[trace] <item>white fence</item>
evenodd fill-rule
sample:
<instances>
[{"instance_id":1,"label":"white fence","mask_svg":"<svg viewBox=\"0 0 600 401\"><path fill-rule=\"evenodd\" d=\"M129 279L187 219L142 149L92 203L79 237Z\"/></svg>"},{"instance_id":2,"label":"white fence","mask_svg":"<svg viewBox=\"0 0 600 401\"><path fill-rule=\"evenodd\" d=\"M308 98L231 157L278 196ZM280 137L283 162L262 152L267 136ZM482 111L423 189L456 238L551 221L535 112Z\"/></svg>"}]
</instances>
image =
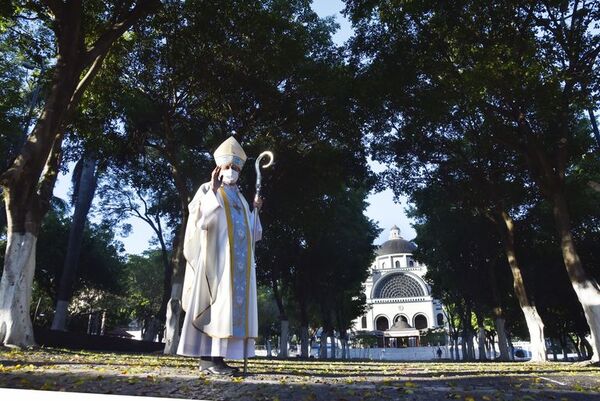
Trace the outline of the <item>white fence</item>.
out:
<instances>
[{"instance_id":1,"label":"white fence","mask_svg":"<svg viewBox=\"0 0 600 401\"><path fill-rule=\"evenodd\" d=\"M350 348L349 353L350 359L388 360L408 360L413 361L422 360L431 360L438 359L437 351L438 347L436 346L428 346L424 347L392 348L372 348L358 349ZM439 347L442 352L441 358L450 358L449 352L445 346Z\"/></svg>"}]
</instances>

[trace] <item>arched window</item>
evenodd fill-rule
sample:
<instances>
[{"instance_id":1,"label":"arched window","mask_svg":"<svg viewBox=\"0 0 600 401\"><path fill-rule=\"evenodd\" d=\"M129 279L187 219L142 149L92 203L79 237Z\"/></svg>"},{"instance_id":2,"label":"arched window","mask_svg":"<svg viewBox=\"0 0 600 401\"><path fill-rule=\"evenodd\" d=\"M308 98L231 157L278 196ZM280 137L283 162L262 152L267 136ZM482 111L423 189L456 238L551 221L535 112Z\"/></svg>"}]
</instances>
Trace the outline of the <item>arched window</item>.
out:
<instances>
[{"instance_id":1,"label":"arched window","mask_svg":"<svg viewBox=\"0 0 600 401\"><path fill-rule=\"evenodd\" d=\"M398 261L395 261L395 268L400 268L400 261L396 260Z\"/></svg>"},{"instance_id":2,"label":"arched window","mask_svg":"<svg viewBox=\"0 0 600 401\"><path fill-rule=\"evenodd\" d=\"M409 260L408 265L410 267L414 267L414 262L413 260Z\"/></svg>"},{"instance_id":3,"label":"arched window","mask_svg":"<svg viewBox=\"0 0 600 401\"><path fill-rule=\"evenodd\" d=\"M414 327L417 329L423 329L428 327L428 324L427 319L424 315L420 314L419 314L415 316L414 321Z\"/></svg>"},{"instance_id":4,"label":"arched window","mask_svg":"<svg viewBox=\"0 0 600 401\"><path fill-rule=\"evenodd\" d=\"M361 327L362 329L366 329L367 327L367 317L365 316L363 316L361 320Z\"/></svg>"},{"instance_id":5,"label":"arched window","mask_svg":"<svg viewBox=\"0 0 600 401\"><path fill-rule=\"evenodd\" d=\"M437 325L439 326L443 326L444 324L444 320L443 315L442 313L438 313L437 316Z\"/></svg>"},{"instance_id":6,"label":"arched window","mask_svg":"<svg viewBox=\"0 0 600 401\"><path fill-rule=\"evenodd\" d=\"M385 262L382 262L381 267L383 269L385 269Z\"/></svg>"},{"instance_id":7,"label":"arched window","mask_svg":"<svg viewBox=\"0 0 600 401\"><path fill-rule=\"evenodd\" d=\"M379 316L376 320L376 329L380 331L384 331L389 329L389 322L386 316Z\"/></svg>"},{"instance_id":8,"label":"arched window","mask_svg":"<svg viewBox=\"0 0 600 401\"><path fill-rule=\"evenodd\" d=\"M383 277L378 283L375 289L373 298L404 298L425 296L425 293L422 287L417 281L416 279L408 275L400 273L395 273Z\"/></svg>"}]
</instances>

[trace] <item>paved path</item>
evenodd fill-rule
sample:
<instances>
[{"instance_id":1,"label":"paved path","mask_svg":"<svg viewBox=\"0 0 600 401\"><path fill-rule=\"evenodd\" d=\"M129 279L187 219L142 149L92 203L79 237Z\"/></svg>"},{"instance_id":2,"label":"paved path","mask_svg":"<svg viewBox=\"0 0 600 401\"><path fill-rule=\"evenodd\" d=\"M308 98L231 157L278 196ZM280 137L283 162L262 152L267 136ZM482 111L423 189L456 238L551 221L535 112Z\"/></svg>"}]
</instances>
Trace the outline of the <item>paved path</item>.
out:
<instances>
[{"instance_id":1,"label":"paved path","mask_svg":"<svg viewBox=\"0 0 600 401\"><path fill-rule=\"evenodd\" d=\"M338 361L334 362L255 359L248 364L252 375L244 378L215 378L198 373L196 359L159 355L122 354L48 349L21 351L0 348L0 387L60 391L214 400L322 401L395 400L439 400L458 399L466 401L519 400L600 400L600 368L570 363L554 363L536 364L528 363L376 362Z\"/></svg>"}]
</instances>

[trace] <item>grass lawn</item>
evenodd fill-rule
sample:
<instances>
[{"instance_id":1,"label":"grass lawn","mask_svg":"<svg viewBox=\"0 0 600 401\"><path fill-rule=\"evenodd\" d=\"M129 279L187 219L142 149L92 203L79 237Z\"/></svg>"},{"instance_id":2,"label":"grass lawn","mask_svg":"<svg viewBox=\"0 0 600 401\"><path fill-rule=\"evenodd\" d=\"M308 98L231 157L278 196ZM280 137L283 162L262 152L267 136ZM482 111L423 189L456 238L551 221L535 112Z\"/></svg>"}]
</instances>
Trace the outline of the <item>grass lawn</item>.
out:
<instances>
[{"instance_id":1,"label":"grass lawn","mask_svg":"<svg viewBox=\"0 0 600 401\"><path fill-rule=\"evenodd\" d=\"M198 373L197 360L190 358L148 354L109 353L46 348L40 348L26 351L0 348L0 387L45 390L217 400L268 400L273 401L314 400L439 400L458 399L466 401L485 400L600 400L600 368L571 363L493 363L421 362L317 361L251 359L249 365L250 375L246 377L216 378ZM241 362L235 361L231 364L241 367Z\"/></svg>"}]
</instances>

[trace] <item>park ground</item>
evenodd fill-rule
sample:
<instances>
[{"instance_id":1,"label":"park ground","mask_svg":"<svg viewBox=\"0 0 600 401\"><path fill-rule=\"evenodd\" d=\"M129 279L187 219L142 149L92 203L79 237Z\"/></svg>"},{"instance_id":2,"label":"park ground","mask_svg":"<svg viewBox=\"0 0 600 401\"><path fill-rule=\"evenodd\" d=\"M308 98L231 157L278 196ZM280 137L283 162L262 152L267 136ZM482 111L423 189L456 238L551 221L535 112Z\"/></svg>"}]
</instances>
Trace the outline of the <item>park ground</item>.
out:
<instances>
[{"instance_id":1,"label":"park ground","mask_svg":"<svg viewBox=\"0 0 600 401\"><path fill-rule=\"evenodd\" d=\"M391 400L440 400L457 399L466 401L521 400L600 400L600 368L574 363L466 363L460 362L318 361L251 359L249 365L250 375L246 377L216 378L198 373L196 359L157 354L134 354L79 351L51 348L38 348L31 350L0 348L0 387L7 388L78 392L212 400L318 401ZM241 367L241 362L231 363Z\"/></svg>"}]
</instances>

